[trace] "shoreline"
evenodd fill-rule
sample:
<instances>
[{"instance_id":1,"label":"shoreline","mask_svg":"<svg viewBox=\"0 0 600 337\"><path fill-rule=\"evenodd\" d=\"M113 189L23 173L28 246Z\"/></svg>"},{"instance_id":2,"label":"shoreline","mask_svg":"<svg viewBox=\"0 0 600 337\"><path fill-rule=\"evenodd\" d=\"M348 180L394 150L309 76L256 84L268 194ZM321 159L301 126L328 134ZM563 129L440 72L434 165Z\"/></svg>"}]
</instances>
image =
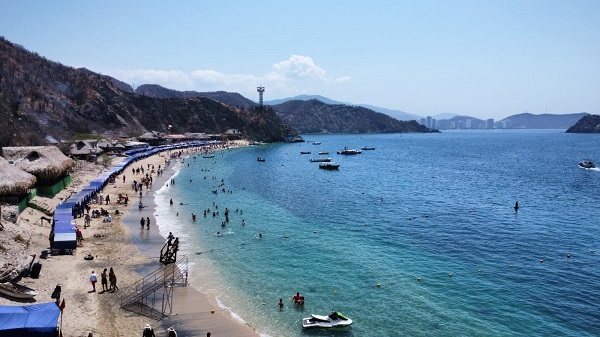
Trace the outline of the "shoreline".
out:
<instances>
[{"instance_id":1,"label":"shoreline","mask_svg":"<svg viewBox=\"0 0 600 337\"><path fill-rule=\"evenodd\" d=\"M34 300L24 301L0 296L0 305L21 305L56 301L50 297L56 285L62 285L61 298L66 304L59 321L63 336L93 336L98 337L119 335L123 336L139 335L146 324L151 324L157 336L163 335L168 327L174 326L180 337L205 335L209 330L213 335L260 336L253 328L237 320L223 310L217 310L214 314L210 312L215 308L216 299L191 286L174 289L172 315L158 320L136 314L120 308L121 295L127 287L141 279L151 271L159 268L158 256L165 240L160 234L155 213L155 194L176 172L174 158L161 175L152 174L154 187L145 190L142 199L147 207L137 211L139 197L130 185L133 180L139 180L143 175L132 175L132 168L164 165L169 152L165 151L142 159L129 165L117 178L114 183L107 184L98 194L104 197L109 194L112 203L99 202L90 204L92 210L106 209L113 217L111 222L104 222L102 218L92 218L90 227L84 228L84 217L73 220L83 233L82 245L71 255L49 256L45 259L35 258L43 265L38 278L23 277L18 282L36 290L37 294ZM38 257L42 251L48 249L50 224L40 220L48 215L29 207L18 215L17 223L5 229L4 233L22 231L29 238L24 249L19 246L21 258L35 252ZM37 196L38 200L54 208L110 168L83 162L74 171L72 184L52 197ZM93 269L99 278L103 268L114 267L120 289L116 291L103 291L99 280L94 293L88 277ZM151 219L150 230L140 231L139 220L142 215ZM129 195L129 205L117 204L117 194ZM180 150L184 153L201 152L202 146ZM122 156L112 159L111 168L122 162ZM229 143L226 148L243 146L243 143ZM83 259L88 254L93 255L93 260Z\"/></svg>"},{"instance_id":2,"label":"shoreline","mask_svg":"<svg viewBox=\"0 0 600 337\"><path fill-rule=\"evenodd\" d=\"M219 306L216 299L189 284L185 287L173 287L173 313L156 323L164 331L173 325L179 336L202 336L209 332L214 335L251 336L259 336L255 329L244 322L240 321L232 316L230 311ZM177 176L179 162L167 166L162 175L153 182L153 189L148 189L141 199L145 207L141 210L136 210L136 203L132 203L129 214L124 218L124 225L128 227L133 244L137 246L139 251L151 260L148 264L139 266L140 270L143 270L147 273L159 267L158 259L166 238L160 234L160 219L156 219L156 194L169 181ZM148 217L151 221L150 230L140 228L139 223L140 217ZM189 157L195 153L188 153Z\"/></svg>"}]
</instances>

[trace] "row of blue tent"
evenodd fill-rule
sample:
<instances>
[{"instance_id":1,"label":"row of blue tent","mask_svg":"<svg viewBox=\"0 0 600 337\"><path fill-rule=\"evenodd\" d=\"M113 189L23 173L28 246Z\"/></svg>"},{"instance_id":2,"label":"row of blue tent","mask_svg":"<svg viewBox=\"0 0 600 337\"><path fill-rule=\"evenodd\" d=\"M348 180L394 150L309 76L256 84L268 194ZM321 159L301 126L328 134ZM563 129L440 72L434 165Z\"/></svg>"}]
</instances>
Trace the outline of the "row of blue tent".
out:
<instances>
[{"instance_id":1,"label":"row of blue tent","mask_svg":"<svg viewBox=\"0 0 600 337\"><path fill-rule=\"evenodd\" d=\"M188 142L129 150L125 152L127 156L117 165L95 179L88 185L56 207L55 211L52 231L53 239L51 249L56 250L74 250L77 246L77 242L75 226L72 222L76 216L76 210L90 203L93 197L103 189L109 182L112 177L121 174L127 167L135 162L163 151L175 150L186 148L219 144L222 142L216 141L197 141L195 142Z\"/></svg>"}]
</instances>

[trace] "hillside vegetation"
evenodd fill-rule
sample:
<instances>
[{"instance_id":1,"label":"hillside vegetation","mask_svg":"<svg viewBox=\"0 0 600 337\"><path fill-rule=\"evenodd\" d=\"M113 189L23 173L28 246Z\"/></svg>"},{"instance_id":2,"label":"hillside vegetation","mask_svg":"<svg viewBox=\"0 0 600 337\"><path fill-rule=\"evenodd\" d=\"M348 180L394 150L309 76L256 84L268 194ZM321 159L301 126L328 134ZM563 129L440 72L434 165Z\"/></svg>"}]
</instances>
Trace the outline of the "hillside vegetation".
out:
<instances>
[{"instance_id":1,"label":"hillside vegetation","mask_svg":"<svg viewBox=\"0 0 600 337\"><path fill-rule=\"evenodd\" d=\"M126 137L137 136L149 130L165 132L170 124L174 133L196 132L222 133L229 129L238 129L250 139L269 142L282 141L293 131L283 124L272 109L259 109L247 107L235 108L207 97L175 98L164 99L139 95L129 90L126 85L111 78L83 69L76 69L46 59L0 37L0 146L33 145L43 144L48 135L58 140L68 140L76 133L83 133Z\"/></svg>"}]
</instances>

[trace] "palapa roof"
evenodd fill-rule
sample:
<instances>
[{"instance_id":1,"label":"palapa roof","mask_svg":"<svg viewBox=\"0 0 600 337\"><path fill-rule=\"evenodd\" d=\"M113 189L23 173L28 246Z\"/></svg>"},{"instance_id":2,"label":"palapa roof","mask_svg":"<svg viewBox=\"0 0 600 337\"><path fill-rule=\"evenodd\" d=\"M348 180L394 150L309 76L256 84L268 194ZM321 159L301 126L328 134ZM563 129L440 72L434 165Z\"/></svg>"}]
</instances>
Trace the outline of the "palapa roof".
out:
<instances>
[{"instance_id":1,"label":"palapa roof","mask_svg":"<svg viewBox=\"0 0 600 337\"><path fill-rule=\"evenodd\" d=\"M102 150L101 149L97 147L98 141L94 140L81 140L75 143L76 144L71 145L70 152L71 155L82 155L97 154L102 152Z\"/></svg>"},{"instance_id":2,"label":"palapa roof","mask_svg":"<svg viewBox=\"0 0 600 337\"><path fill-rule=\"evenodd\" d=\"M164 134L156 131L152 131L144 133L140 136L137 137L138 141L139 139L154 140L162 139L164 138Z\"/></svg>"},{"instance_id":3,"label":"palapa roof","mask_svg":"<svg viewBox=\"0 0 600 337\"><path fill-rule=\"evenodd\" d=\"M112 145L109 141L105 139L101 139L96 145L96 147L103 149L107 148L112 147Z\"/></svg>"},{"instance_id":4,"label":"palapa roof","mask_svg":"<svg viewBox=\"0 0 600 337\"><path fill-rule=\"evenodd\" d=\"M26 194L28 189L32 188L36 182L36 177L26 172L11 164L4 158L0 157L0 195L21 195Z\"/></svg>"},{"instance_id":5,"label":"palapa roof","mask_svg":"<svg viewBox=\"0 0 600 337\"><path fill-rule=\"evenodd\" d=\"M40 180L50 180L54 178L59 177L69 170L73 166L74 161L66 156L55 146L33 146L31 147L3 147L2 152L5 159L14 161L14 165L26 172L35 175Z\"/></svg>"}]
</instances>

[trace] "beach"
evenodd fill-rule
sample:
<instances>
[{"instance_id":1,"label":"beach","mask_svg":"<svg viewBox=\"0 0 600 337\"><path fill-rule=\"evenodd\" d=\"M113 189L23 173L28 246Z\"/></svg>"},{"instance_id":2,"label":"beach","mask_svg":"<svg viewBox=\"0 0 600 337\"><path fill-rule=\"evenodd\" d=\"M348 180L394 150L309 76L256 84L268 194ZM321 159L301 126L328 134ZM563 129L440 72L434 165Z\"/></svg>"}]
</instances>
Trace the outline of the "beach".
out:
<instances>
[{"instance_id":1,"label":"beach","mask_svg":"<svg viewBox=\"0 0 600 337\"><path fill-rule=\"evenodd\" d=\"M100 192L102 202L90 204L92 211L102 208L112 216L110 223L102 220L106 217L92 218L89 228L84 226L84 216L75 220L83 235L83 242L73 255L58 255L40 259L40 253L49 248L50 223L39 219L48 216L37 210L28 207L21 213L15 226L5 228L4 234L12 230L23 232L22 236L27 238L26 254L37 254L35 261L43 264L38 278L23 277L19 283L37 290L37 295L34 302L16 301L7 297L0 297L0 305L19 305L55 301L51 296L57 284L61 286L61 300L65 305L59 320L63 336L127 336L140 335L145 325L150 323L157 336L166 335L167 328L173 325L179 336L204 336L209 332L214 336L258 336L254 329L233 318L228 311L219 308L216 300L190 286L174 288L172 314L159 320L143 316L121 309L120 304L122 291L148 273L161 267L157 257L167 238L160 236L157 221L154 217L154 192L170 180L175 173L175 160L171 159L169 165L165 166L169 157L167 152L162 152L134 163L127 168ZM38 201L51 208L57 205L108 169L100 165L80 161L73 173L73 183L64 190L50 198L38 197ZM113 268L117 277L118 291L103 291L99 276L105 268ZM132 189L133 179L138 181L150 171L153 179L152 185L148 189L144 188L142 197ZM140 229L140 217L150 218L150 229ZM92 271L99 277L95 292L89 279ZM129 196L128 205L116 203L118 194ZM182 157L202 150L198 148L182 149ZM133 174L131 169L144 168L144 174ZM112 161L113 167L123 159L116 156ZM156 174L158 166L165 169L161 175ZM111 198L108 204L104 201L107 195ZM138 209L140 199L145 207ZM92 260L83 259L89 255L93 256ZM229 146L239 146L245 143L236 143Z\"/></svg>"}]
</instances>

